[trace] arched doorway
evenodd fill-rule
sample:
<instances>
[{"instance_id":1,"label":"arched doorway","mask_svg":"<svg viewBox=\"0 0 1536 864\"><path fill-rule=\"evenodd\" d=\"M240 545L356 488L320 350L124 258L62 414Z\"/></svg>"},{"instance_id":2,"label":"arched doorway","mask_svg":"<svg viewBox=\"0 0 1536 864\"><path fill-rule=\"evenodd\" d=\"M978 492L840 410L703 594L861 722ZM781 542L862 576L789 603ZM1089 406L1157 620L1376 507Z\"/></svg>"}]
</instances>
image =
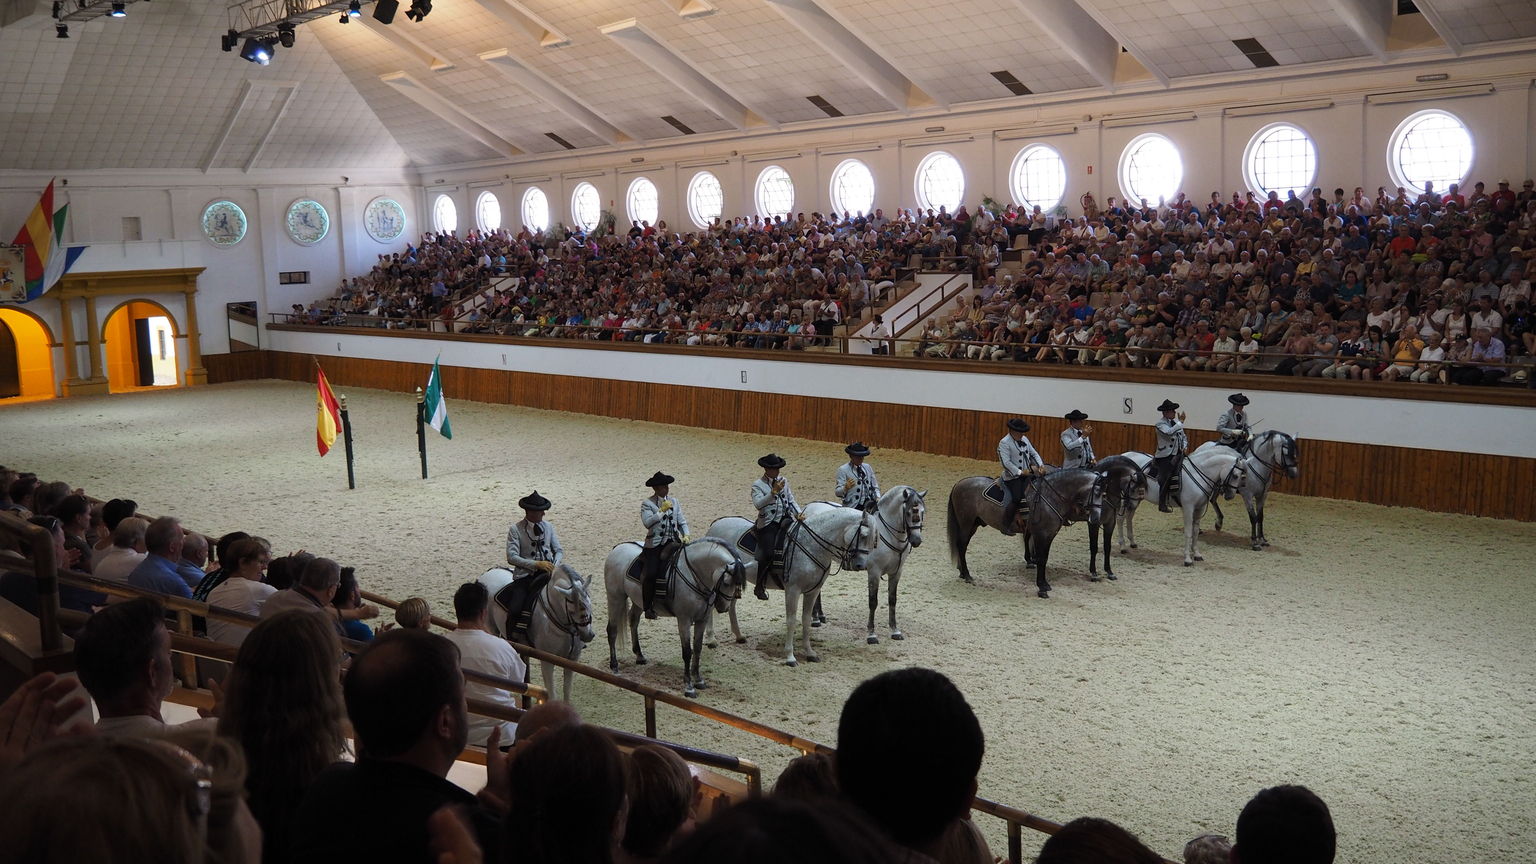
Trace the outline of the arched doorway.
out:
<instances>
[{"instance_id":1,"label":"arched doorway","mask_svg":"<svg viewBox=\"0 0 1536 864\"><path fill-rule=\"evenodd\" d=\"M0 307L0 400L54 398L57 394L53 368L52 351L53 337L46 324L32 313L12 306Z\"/></svg>"},{"instance_id":2,"label":"arched doorway","mask_svg":"<svg viewBox=\"0 0 1536 864\"><path fill-rule=\"evenodd\" d=\"M102 331L109 391L115 393L179 385L179 378L176 351L176 321L165 308L151 301L133 300L122 304L109 314Z\"/></svg>"}]
</instances>

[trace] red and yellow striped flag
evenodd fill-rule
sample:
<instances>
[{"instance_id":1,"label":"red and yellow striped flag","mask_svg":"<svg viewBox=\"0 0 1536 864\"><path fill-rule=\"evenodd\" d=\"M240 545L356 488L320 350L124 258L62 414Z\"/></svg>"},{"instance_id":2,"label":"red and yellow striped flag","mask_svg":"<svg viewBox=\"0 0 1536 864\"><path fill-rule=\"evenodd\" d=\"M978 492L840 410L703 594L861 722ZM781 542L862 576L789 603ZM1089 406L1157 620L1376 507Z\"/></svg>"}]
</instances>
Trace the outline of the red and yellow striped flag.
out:
<instances>
[{"instance_id":1,"label":"red and yellow striped flag","mask_svg":"<svg viewBox=\"0 0 1536 864\"><path fill-rule=\"evenodd\" d=\"M322 369L317 366L317 446L320 457L326 455L338 436L341 424L338 402Z\"/></svg>"},{"instance_id":2,"label":"red and yellow striped flag","mask_svg":"<svg viewBox=\"0 0 1536 864\"><path fill-rule=\"evenodd\" d=\"M51 179L39 200L12 243L24 247L25 277L29 290L35 285L41 287L46 266L55 237L53 220L54 214L53 200L54 194L54 184Z\"/></svg>"}]
</instances>

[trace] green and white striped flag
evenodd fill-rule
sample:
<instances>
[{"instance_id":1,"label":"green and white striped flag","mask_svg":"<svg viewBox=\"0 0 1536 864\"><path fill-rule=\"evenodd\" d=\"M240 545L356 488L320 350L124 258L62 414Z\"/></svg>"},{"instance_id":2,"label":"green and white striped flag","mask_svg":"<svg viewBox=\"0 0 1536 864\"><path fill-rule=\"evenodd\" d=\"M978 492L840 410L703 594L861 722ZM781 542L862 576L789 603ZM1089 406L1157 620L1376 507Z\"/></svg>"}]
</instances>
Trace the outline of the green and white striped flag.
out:
<instances>
[{"instance_id":1,"label":"green and white striped flag","mask_svg":"<svg viewBox=\"0 0 1536 864\"><path fill-rule=\"evenodd\" d=\"M429 425L448 439L453 438L442 389L438 357L434 363L424 395L424 411Z\"/></svg>"}]
</instances>

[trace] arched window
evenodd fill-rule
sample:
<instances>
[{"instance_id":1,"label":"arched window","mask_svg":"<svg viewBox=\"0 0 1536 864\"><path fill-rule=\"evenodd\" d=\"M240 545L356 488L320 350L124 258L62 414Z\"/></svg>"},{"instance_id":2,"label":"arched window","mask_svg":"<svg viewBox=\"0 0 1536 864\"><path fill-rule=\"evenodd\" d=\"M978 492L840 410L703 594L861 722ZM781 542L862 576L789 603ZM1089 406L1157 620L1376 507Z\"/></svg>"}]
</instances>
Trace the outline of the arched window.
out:
<instances>
[{"instance_id":1,"label":"arched window","mask_svg":"<svg viewBox=\"0 0 1536 864\"><path fill-rule=\"evenodd\" d=\"M1317 154L1314 143L1301 128L1287 123L1274 123L1261 128L1252 138L1246 148L1243 159L1244 176L1248 186L1265 196L1272 191L1283 193L1294 190L1300 198L1311 188L1316 176Z\"/></svg>"},{"instance_id":2,"label":"arched window","mask_svg":"<svg viewBox=\"0 0 1536 864\"><path fill-rule=\"evenodd\" d=\"M637 177L629 186L626 197L628 215L631 220L653 226L657 223L659 206L657 186L647 177Z\"/></svg>"},{"instance_id":3,"label":"arched window","mask_svg":"<svg viewBox=\"0 0 1536 864\"><path fill-rule=\"evenodd\" d=\"M1413 113L1399 125L1390 139L1388 151L1389 170L1396 183L1416 192L1423 192L1425 182L1433 183L1437 192L1444 192L1450 183L1464 183L1472 163L1474 151L1471 133L1459 118L1442 110L1430 109Z\"/></svg>"},{"instance_id":4,"label":"arched window","mask_svg":"<svg viewBox=\"0 0 1536 864\"><path fill-rule=\"evenodd\" d=\"M935 151L924 157L916 168L915 181L916 198L920 208L937 210L942 206L948 213L954 213L962 203L965 185L964 171L956 158L944 151Z\"/></svg>"},{"instance_id":5,"label":"arched window","mask_svg":"<svg viewBox=\"0 0 1536 864\"><path fill-rule=\"evenodd\" d=\"M489 191L483 191L477 196L475 209L477 224L480 230L484 232L490 232L498 230L502 223L502 216L500 204L496 195Z\"/></svg>"},{"instance_id":6,"label":"arched window","mask_svg":"<svg viewBox=\"0 0 1536 864\"><path fill-rule=\"evenodd\" d=\"M526 190L522 198L521 208L523 225L527 228L534 231L542 231L547 229L549 224L549 206L547 196L540 188L535 186Z\"/></svg>"},{"instance_id":7,"label":"arched window","mask_svg":"<svg viewBox=\"0 0 1536 864\"><path fill-rule=\"evenodd\" d=\"M1143 198L1150 206L1171 199L1179 192L1183 172L1182 159L1176 146L1166 137L1157 133L1145 133L1134 138L1123 151L1119 165L1119 179L1122 192L1132 206L1139 206Z\"/></svg>"},{"instance_id":8,"label":"arched window","mask_svg":"<svg viewBox=\"0 0 1536 864\"><path fill-rule=\"evenodd\" d=\"M845 213L855 216L872 213L874 202L874 178L868 166L858 159L846 159L835 168L831 176L830 200L835 217Z\"/></svg>"},{"instance_id":9,"label":"arched window","mask_svg":"<svg viewBox=\"0 0 1536 864\"><path fill-rule=\"evenodd\" d=\"M574 189L571 201L571 210L573 220L582 231L591 231L596 227L601 216L601 200L597 189L590 182L581 182Z\"/></svg>"},{"instance_id":10,"label":"arched window","mask_svg":"<svg viewBox=\"0 0 1536 864\"><path fill-rule=\"evenodd\" d=\"M723 189L717 177L709 171L700 171L693 176L688 185L686 196L689 215L694 224L700 228L706 228L723 213Z\"/></svg>"},{"instance_id":11,"label":"arched window","mask_svg":"<svg viewBox=\"0 0 1536 864\"><path fill-rule=\"evenodd\" d=\"M456 231L458 223L457 209L451 197L446 194L439 194L436 198L433 205L433 221L435 232L449 234Z\"/></svg>"},{"instance_id":12,"label":"arched window","mask_svg":"<svg viewBox=\"0 0 1536 864\"><path fill-rule=\"evenodd\" d=\"M1010 190L1015 202L1027 208L1040 207L1042 211L1050 211L1059 204L1065 192L1066 172L1064 160L1054 148L1041 144L1032 144L1021 149L1014 159L1010 171Z\"/></svg>"},{"instance_id":13,"label":"arched window","mask_svg":"<svg viewBox=\"0 0 1536 864\"><path fill-rule=\"evenodd\" d=\"M780 166L770 165L760 172L755 185L755 201L758 214L769 219L776 216L788 217L794 207L794 184L787 171Z\"/></svg>"}]
</instances>

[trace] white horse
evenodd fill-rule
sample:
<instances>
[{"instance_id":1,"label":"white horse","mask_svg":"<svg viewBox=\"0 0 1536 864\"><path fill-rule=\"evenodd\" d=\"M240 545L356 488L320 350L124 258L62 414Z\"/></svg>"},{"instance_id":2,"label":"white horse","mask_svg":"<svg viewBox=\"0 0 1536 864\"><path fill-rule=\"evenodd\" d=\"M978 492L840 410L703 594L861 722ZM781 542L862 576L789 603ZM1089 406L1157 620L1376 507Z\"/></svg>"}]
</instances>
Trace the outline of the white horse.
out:
<instances>
[{"instance_id":1,"label":"white horse","mask_svg":"<svg viewBox=\"0 0 1536 864\"><path fill-rule=\"evenodd\" d=\"M797 600L802 603L802 635L805 658L811 662L820 661L810 644L812 609L826 578L834 567L844 564L851 569L864 569L873 533L871 516L853 508L831 507L822 512L807 514L789 529L782 582L785 593L786 630L786 666L798 665L794 650L794 636ZM707 534L724 540L738 550L743 536L754 527L752 521L739 517L724 517L711 524ZM760 578L755 556L743 554L747 579L755 585ZM741 634L734 601L729 606L730 624L737 643L746 642ZM767 587L777 590L780 586L771 582Z\"/></svg>"},{"instance_id":2,"label":"white horse","mask_svg":"<svg viewBox=\"0 0 1536 864\"><path fill-rule=\"evenodd\" d=\"M1184 459L1180 473L1181 481L1177 501L1172 502L1182 509L1185 538L1184 563L1186 567L1204 559L1197 551L1198 525L1207 505L1220 493L1230 500L1246 484L1247 464L1234 449L1228 448L1193 452ZM1148 453L1134 452L1122 453L1147 474L1146 500L1159 500L1161 486L1149 469L1153 459ZM1139 501L1128 501L1123 517L1119 521L1119 543L1122 555L1128 546L1135 548L1133 520Z\"/></svg>"},{"instance_id":3,"label":"white horse","mask_svg":"<svg viewBox=\"0 0 1536 864\"><path fill-rule=\"evenodd\" d=\"M1264 533L1264 516L1267 494L1277 471L1283 471L1292 479L1299 477L1299 449L1294 437L1276 430L1267 430L1254 436L1250 442L1245 460L1248 468L1248 480L1241 490L1250 521L1252 550L1258 551L1270 544ZM1221 531L1224 519L1220 505L1213 501L1216 517L1213 530ZM1200 452L1223 445L1213 441L1201 445L1195 452Z\"/></svg>"},{"instance_id":4,"label":"white horse","mask_svg":"<svg viewBox=\"0 0 1536 864\"><path fill-rule=\"evenodd\" d=\"M896 616L897 589L902 566L910 550L921 545L925 514L925 492L919 492L909 486L899 485L886 491L881 497L873 514L876 525L875 541L867 559L869 609L867 643L876 645L879 641L875 631L875 616L878 604L879 586L882 575L888 578L888 599L890 638L898 641L905 638L898 626ZM840 506L829 502L814 502L803 508L809 514Z\"/></svg>"},{"instance_id":5,"label":"white horse","mask_svg":"<svg viewBox=\"0 0 1536 864\"><path fill-rule=\"evenodd\" d=\"M582 650L595 636L592 626L593 610L586 579L568 565L562 564L557 566L534 603L529 630L529 638L534 648L574 661L579 660ZM496 600L497 595L513 581L513 573L505 567L494 567L477 580L488 589L492 599L489 620L492 633L505 638L510 638L511 627L507 620L507 612ZM554 665L541 659L540 664L545 690L554 699L553 677ZM562 698L569 702L573 670L564 668Z\"/></svg>"},{"instance_id":6,"label":"white horse","mask_svg":"<svg viewBox=\"0 0 1536 864\"><path fill-rule=\"evenodd\" d=\"M744 581L744 565L730 543L713 537L704 537L683 546L661 578L667 587L666 596L655 598L654 609L659 616L676 617L684 669L684 695L691 697L707 686L700 671L703 635L712 608L724 612L741 591ZM630 576L631 565L640 556L641 544L632 541L619 544L607 556L604 569L608 608L607 632L610 649L610 669L618 671L616 645L623 637L627 618L636 665L647 664L640 645L638 631L641 614L641 587L638 576Z\"/></svg>"}]
</instances>

